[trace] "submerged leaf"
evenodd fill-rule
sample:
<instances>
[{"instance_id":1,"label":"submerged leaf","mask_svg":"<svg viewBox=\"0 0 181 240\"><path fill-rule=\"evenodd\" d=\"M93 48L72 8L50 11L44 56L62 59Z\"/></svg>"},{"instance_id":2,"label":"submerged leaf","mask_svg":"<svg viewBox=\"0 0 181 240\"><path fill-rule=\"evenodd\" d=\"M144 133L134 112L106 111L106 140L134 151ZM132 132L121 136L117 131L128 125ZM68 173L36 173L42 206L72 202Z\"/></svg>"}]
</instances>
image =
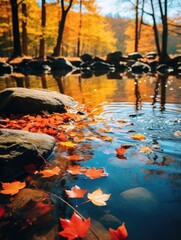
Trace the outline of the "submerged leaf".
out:
<instances>
[{"instance_id":1,"label":"submerged leaf","mask_svg":"<svg viewBox=\"0 0 181 240\"><path fill-rule=\"evenodd\" d=\"M83 198L85 193L87 190L85 189L81 189L79 186L75 185L75 186L70 189L72 190L65 190L65 191L69 198Z\"/></svg>"},{"instance_id":2,"label":"submerged leaf","mask_svg":"<svg viewBox=\"0 0 181 240\"><path fill-rule=\"evenodd\" d=\"M150 148L146 146L142 147L140 150L140 152L143 153L149 154L153 152L154 151Z\"/></svg>"},{"instance_id":3,"label":"submerged leaf","mask_svg":"<svg viewBox=\"0 0 181 240\"><path fill-rule=\"evenodd\" d=\"M2 188L4 189L0 191L0 193L4 194L8 194L13 195L17 194L19 191L20 190L24 188L25 188L26 184L25 182L16 181L11 183L7 182L8 183L2 183Z\"/></svg>"},{"instance_id":4,"label":"submerged leaf","mask_svg":"<svg viewBox=\"0 0 181 240\"><path fill-rule=\"evenodd\" d=\"M90 227L91 221L90 223L90 218L84 220L83 221L81 217L74 212L70 220L60 218L60 222L63 229L63 231L60 231L58 234L63 237L67 238L68 240L72 240L78 238L84 238L87 234L88 231Z\"/></svg>"},{"instance_id":5,"label":"submerged leaf","mask_svg":"<svg viewBox=\"0 0 181 240\"><path fill-rule=\"evenodd\" d=\"M128 233L124 224L124 223L115 230L111 228L109 228L109 231L111 240L126 240L128 237Z\"/></svg>"},{"instance_id":6,"label":"submerged leaf","mask_svg":"<svg viewBox=\"0 0 181 240\"><path fill-rule=\"evenodd\" d=\"M106 201L109 199L111 194L103 194L101 189L100 188L95 191L91 193L87 193L89 194L87 196L90 201L94 204L98 206L104 206L106 205Z\"/></svg>"}]
</instances>

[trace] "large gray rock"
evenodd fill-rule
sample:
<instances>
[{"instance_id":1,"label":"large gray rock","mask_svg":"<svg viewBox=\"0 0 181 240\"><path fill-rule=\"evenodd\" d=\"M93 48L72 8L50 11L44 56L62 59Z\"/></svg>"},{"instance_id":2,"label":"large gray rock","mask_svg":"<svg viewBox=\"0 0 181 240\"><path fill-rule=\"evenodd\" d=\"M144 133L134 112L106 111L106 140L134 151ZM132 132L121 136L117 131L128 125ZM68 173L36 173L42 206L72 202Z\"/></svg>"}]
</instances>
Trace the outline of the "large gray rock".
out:
<instances>
[{"instance_id":1,"label":"large gray rock","mask_svg":"<svg viewBox=\"0 0 181 240\"><path fill-rule=\"evenodd\" d=\"M73 100L74 99L66 95L58 93L59 92L44 90L36 90L24 88L8 88L1 92L0 93L0 112L3 113L9 114L10 113L39 113L43 111L47 111L51 113L54 112L64 112L64 107L67 106L72 107L77 105L77 102Z\"/></svg>"},{"instance_id":2,"label":"large gray rock","mask_svg":"<svg viewBox=\"0 0 181 240\"><path fill-rule=\"evenodd\" d=\"M26 172L27 166L32 166L29 164L33 164L33 166L38 167L42 164L47 157L51 154L55 145L55 139L49 135L36 133L32 133L25 131L20 130L0 129L0 181L9 181L17 177Z\"/></svg>"}]
</instances>

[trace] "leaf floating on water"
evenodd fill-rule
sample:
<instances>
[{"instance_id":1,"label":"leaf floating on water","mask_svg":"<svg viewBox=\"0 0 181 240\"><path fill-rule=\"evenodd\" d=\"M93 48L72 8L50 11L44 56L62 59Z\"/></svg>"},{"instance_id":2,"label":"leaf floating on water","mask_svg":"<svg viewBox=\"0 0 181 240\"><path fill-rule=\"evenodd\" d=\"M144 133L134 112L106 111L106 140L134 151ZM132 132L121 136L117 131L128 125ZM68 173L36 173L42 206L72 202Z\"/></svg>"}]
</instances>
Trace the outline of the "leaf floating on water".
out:
<instances>
[{"instance_id":1,"label":"leaf floating on water","mask_svg":"<svg viewBox=\"0 0 181 240\"><path fill-rule=\"evenodd\" d=\"M127 149L125 147L121 146L122 147L118 148L115 149L118 155L124 155L126 153Z\"/></svg>"},{"instance_id":2,"label":"leaf floating on water","mask_svg":"<svg viewBox=\"0 0 181 240\"><path fill-rule=\"evenodd\" d=\"M71 175L76 175L81 173L81 169L82 169L81 165L72 165L74 166L70 166L67 168L67 172L73 174Z\"/></svg>"},{"instance_id":3,"label":"leaf floating on water","mask_svg":"<svg viewBox=\"0 0 181 240\"><path fill-rule=\"evenodd\" d=\"M68 238L66 239L70 240L76 239L83 238L86 236L91 224L90 218L84 220L83 221L81 217L74 212L70 220L60 218L60 222L63 229L63 231L60 231L58 234L63 237Z\"/></svg>"},{"instance_id":4,"label":"leaf floating on water","mask_svg":"<svg viewBox=\"0 0 181 240\"><path fill-rule=\"evenodd\" d=\"M137 140L141 140L139 141L144 140L147 138L142 134L139 134L137 133L132 135L132 139Z\"/></svg>"},{"instance_id":5,"label":"leaf floating on water","mask_svg":"<svg viewBox=\"0 0 181 240\"><path fill-rule=\"evenodd\" d=\"M153 150L147 146L145 146L140 149L140 153L144 153L149 154L153 152Z\"/></svg>"},{"instance_id":6,"label":"leaf floating on water","mask_svg":"<svg viewBox=\"0 0 181 240\"><path fill-rule=\"evenodd\" d=\"M111 228L109 228L109 232L111 240L126 240L128 237L128 233L124 223L115 230Z\"/></svg>"},{"instance_id":7,"label":"leaf floating on water","mask_svg":"<svg viewBox=\"0 0 181 240\"><path fill-rule=\"evenodd\" d=\"M2 188L4 189L0 191L0 193L5 194L15 195L16 194L22 189L25 188L26 184L25 182L15 181L16 182L8 183L10 182L4 183L2 183Z\"/></svg>"},{"instance_id":8,"label":"leaf floating on water","mask_svg":"<svg viewBox=\"0 0 181 240\"><path fill-rule=\"evenodd\" d=\"M102 168L96 169L95 167L91 167L93 168L85 169L84 175L90 178L90 179L94 179L102 177L104 177L108 176L108 173L105 173L104 168Z\"/></svg>"},{"instance_id":9,"label":"leaf floating on water","mask_svg":"<svg viewBox=\"0 0 181 240\"><path fill-rule=\"evenodd\" d=\"M60 145L63 146L70 148L75 148L76 146L77 145L69 141L67 142L60 142Z\"/></svg>"},{"instance_id":10,"label":"leaf floating on water","mask_svg":"<svg viewBox=\"0 0 181 240\"><path fill-rule=\"evenodd\" d=\"M106 205L106 201L109 199L111 194L103 194L101 189L100 188L95 191L91 193L87 193L89 194L87 196L90 201L94 204L98 206L104 206Z\"/></svg>"},{"instance_id":11,"label":"leaf floating on water","mask_svg":"<svg viewBox=\"0 0 181 240\"><path fill-rule=\"evenodd\" d=\"M41 177L46 178L51 177L55 175L59 175L60 171L60 168L56 166L55 168L51 169L46 169L39 172L39 174L40 174L44 175Z\"/></svg>"},{"instance_id":12,"label":"leaf floating on water","mask_svg":"<svg viewBox=\"0 0 181 240\"><path fill-rule=\"evenodd\" d=\"M85 189L81 189L79 186L75 185L75 186L70 189L72 190L65 190L65 191L69 198L83 198L85 193L86 193L87 190Z\"/></svg>"}]
</instances>

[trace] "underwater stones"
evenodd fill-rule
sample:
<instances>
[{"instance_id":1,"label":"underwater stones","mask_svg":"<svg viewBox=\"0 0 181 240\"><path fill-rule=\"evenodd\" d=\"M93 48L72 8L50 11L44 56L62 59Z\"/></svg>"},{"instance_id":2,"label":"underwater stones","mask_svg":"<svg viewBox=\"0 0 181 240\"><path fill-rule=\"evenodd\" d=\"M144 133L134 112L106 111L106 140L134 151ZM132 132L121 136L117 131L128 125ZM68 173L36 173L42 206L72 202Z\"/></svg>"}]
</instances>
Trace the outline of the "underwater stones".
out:
<instances>
[{"instance_id":1,"label":"underwater stones","mask_svg":"<svg viewBox=\"0 0 181 240\"><path fill-rule=\"evenodd\" d=\"M13 113L15 114L20 113L39 113L43 111L54 112L63 112L65 111L64 107L67 106L72 107L77 105L77 102L73 100L74 99L66 95L58 93L59 92L45 90L39 89L41 90L36 90L24 88L8 88L3 91L0 92L0 112L8 114Z\"/></svg>"},{"instance_id":2,"label":"underwater stones","mask_svg":"<svg viewBox=\"0 0 181 240\"><path fill-rule=\"evenodd\" d=\"M7 181L11 180L20 175L26 172L26 165L32 164L36 167L42 165L44 159L48 158L52 152L55 145L55 139L50 136L45 134L33 133L26 131L20 130L0 129L0 181Z\"/></svg>"},{"instance_id":3,"label":"underwater stones","mask_svg":"<svg viewBox=\"0 0 181 240\"><path fill-rule=\"evenodd\" d=\"M121 208L128 208L130 211L135 212L146 212L151 213L153 209L157 206L157 200L155 199L153 194L145 188L141 187L136 187L138 188L133 188L125 191L120 194L121 200L120 198Z\"/></svg>"}]
</instances>

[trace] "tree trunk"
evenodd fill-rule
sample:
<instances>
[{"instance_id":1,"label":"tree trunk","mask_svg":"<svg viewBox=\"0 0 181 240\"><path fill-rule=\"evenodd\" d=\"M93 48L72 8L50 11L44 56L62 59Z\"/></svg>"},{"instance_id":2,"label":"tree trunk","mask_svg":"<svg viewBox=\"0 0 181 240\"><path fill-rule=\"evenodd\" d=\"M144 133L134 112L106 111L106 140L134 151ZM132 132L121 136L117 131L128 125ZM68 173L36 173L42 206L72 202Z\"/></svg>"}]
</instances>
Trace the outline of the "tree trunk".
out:
<instances>
[{"instance_id":1,"label":"tree trunk","mask_svg":"<svg viewBox=\"0 0 181 240\"><path fill-rule=\"evenodd\" d=\"M78 34L77 47L77 55L79 58L80 54L80 41L81 35L82 21L82 0L80 0L79 13L80 20L79 21L79 30Z\"/></svg>"},{"instance_id":2,"label":"tree trunk","mask_svg":"<svg viewBox=\"0 0 181 240\"><path fill-rule=\"evenodd\" d=\"M42 0L41 19L41 27L42 33L40 37L40 45L39 54L39 58L44 59L45 57L45 34L46 18L46 0Z\"/></svg>"},{"instance_id":3,"label":"tree trunk","mask_svg":"<svg viewBox=\"0 0 181 240\"><path fill-rule=\"evenodd\" d=\"M153 23L153 27L155 39L155 42L157 50L157 51L159 58L161 54L160 47L159 38L157 26L155 17L155 13L153 4L153 0L151 0L152 13Z\"/></svg>"},{"instance_id":4,"label":"tree trunk","mask_svg":"<svg viewBox=\"0 0 181 240\"><path fill-rule=\"evenodd\" d=\"M139 0L136 0L135 13L136 11L135 24L135 44L134 51L137 52L138 52L138 36L139 38L138 34L139 36L138 31L138 10Z\"/></svg>"},{"instance_id":5,"label":"tree trunk","mask_svg":"<svg viewBox=\"0 0 181 240\"><path fill-rule=\"evenodd\" d=\"M18 7L17 0L10 0L12 12L12 16L13 32L13 52L11 57L14 58L20 56L22 56L21 48L20 37L19 24L18 11Z\"/></svg>"},{"instance_id":6,"label":"tree trunk","mask_svg":"<svg viewBox=\"0 0 181 240\"><path fill-rule=\"evenodd\" d=\"M168 31L167 14L167 0L165 0L163 4L164 4L164 12L163 9L161 1L162 0L158 0L160 9L162 24L162 45L160 57L160 61L163 62L167 62L169 60L169 56L167 52L168 35Z\"/></svg>"},{"instance_id":7,"label":"tree trunk","mask_svg":"<svg viewBox=\"0 0 181 240\"><path fill-rule=\"evenodd\" d=\"M27 10L26 3L22 3L22 12L23 16L22 25L22 51L24 55L28 55L28 48L27 41L28 43L27 28Z\"/></svg>"},{"instance_id":8,"label":"tree trunk","mask_svg":"<svg viewBox=\"0 0 181 240\"><path fill-rule=\"evenodd\" d=\"M65 9L64 4L64 0L61 0L62 14L60 22L59 20L59 24L58 35L56 45L54 49L54 51L52 55L52 56L56 57L60 56L61 49L62 47L62 43L63 35L66 19L67 14L70 9L71 5L72 7L73 0L70 0L69 4L67 8L68 9Z\"/></svg>"}]
</instances>

